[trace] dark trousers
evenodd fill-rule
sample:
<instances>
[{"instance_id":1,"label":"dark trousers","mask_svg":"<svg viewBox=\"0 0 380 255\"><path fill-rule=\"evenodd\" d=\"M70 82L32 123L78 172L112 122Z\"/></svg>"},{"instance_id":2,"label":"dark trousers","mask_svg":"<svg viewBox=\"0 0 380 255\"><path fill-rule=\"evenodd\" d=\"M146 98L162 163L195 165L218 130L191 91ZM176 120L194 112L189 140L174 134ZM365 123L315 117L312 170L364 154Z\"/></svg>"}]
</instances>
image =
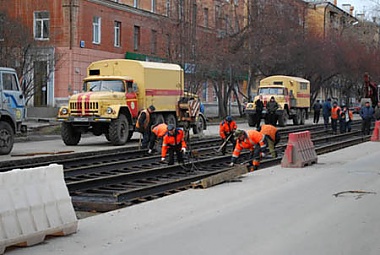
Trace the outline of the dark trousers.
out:
<instances>
[{"instance_id":1,"label":"dark trousers","mask_svg":"<svg viewBox=\"0 0 380 255\"><path fill-rule=\"evenodd\" d=\"M148 129L144 130L142 142L142 144L141 148L144 149L148 148L148 145L150 140L151 132L150 128L146 128Z\"/></svg>"},{"instance_id":2,"label":"dark trousers","mask_svg":"<svg viewBox=\"0 0 380 255\"><path fill-rule=\"evenodd\" d=\"M314 123L318 124L320 116L320 111L315 111L314 114L314 118L313 123Z\"/></svg>"},{"instance_id":3,"label":"dark trousers","mask_svg":"<svg viewBox=\"0 0 380 255\"><path fill-rule=\"evenodd\" d=\"M236 142L233 135L232 135L229 137L229 139L227 135L226 140L228 138L228 143L227 141L222 148L221 151L223 155L226 153L226 148L229 141L230 142L233 146L233 150L234 150L236 143ZM226 141L224 140L222 140L222 144Z\"/></svg>"},{"instance_id":4,"label":"dark trousers","mask_svg":"<svg viewBox=\"0 0 380 255\"><path fill-rule=\"evenodd\" d=\"M370 133L371 119L363 119L362 122L362 131L363 135L369 135Z\"/></svg>"},{"instance_id":5,"label":"dark trousers","mask_svg":"<svg viewBox=\"0 0 380 255\"><path fill-rule=\"evenodd\" d=\"M345 119L341 119L340 121L339 119L340 133L345 133L346 131L346 126L348 122L347 123Z\"/></svg>"},{"instance_id":6,"label":"dark trousers","mask_svg":"<svg viewBox=\"0 0 380 255\"><path fill-rule=\"evenodd\" d=\"M179 145L175 146L169 146L168 152L169 156L168 166L169 165L173 165L174 163L174 154L175 152L177 157L178 163L183 163L183 158L181 150L181 146Z\"/></svg>"},{"instance_id":7,"label":"dark trousers","mask_svg":"<svg viewBox=\"0 0 380 255\"><path fill-rule=\"evenodd\" d=\"M324 122L324 126L326 130L328 129L329 121L330 116L323 115Z\"/></svg>"},{"instance_id":8,"label":"dark trousers","mask_svg":"<svg viewBox=\"0 0 380 255\"><path fill-rule=\"evenodd\" d=\"M331 125L333 133L334 134L338 133L337 132L338 120L336 119L331 119Z\"/></svg>"},{"instance_id":9,"label":"dark trousers","mask_svg":"<svg viewBox=\"0 0 380 255\"><path fill-rule=\"evenodd\" d=\"M262 113L263 112L257 112L256 115L256 128L259 128L261 123Z\"/></svg>"},{"instance_id":10,"label":"dark trousers","mask_svg":"<svg viewBox=\"0 0 380 255\"><path fill-rule=\"evenodd\" d=\"M269 113L268 116L268 120L269 124L274 125L272 126L276 126L277 118L276 114L274 113Z\"/></svg>"}]
</instances>

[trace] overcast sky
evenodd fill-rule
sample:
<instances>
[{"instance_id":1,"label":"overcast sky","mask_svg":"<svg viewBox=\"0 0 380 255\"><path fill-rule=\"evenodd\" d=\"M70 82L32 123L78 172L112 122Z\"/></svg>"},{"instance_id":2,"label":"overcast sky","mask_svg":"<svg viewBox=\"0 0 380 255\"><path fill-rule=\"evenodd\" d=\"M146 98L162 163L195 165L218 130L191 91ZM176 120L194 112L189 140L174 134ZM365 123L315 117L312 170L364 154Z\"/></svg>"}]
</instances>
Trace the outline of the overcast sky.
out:
<instances>
[{"instance_id":1,"label":"overcast sky","mask_svg":"<svg viewBox=\"0 0 380 255\"><path fill-rule=\"evenodd\" d=\"M354 6L354 16L357 14L362 13L364 12L366 16L370 15L371 16L378 16L378 12L375 11L375 10L380 8L380 1L378 0L338 0L338 7L342 8L342 5L345 4L352 4L350 5Z\"/></svg>"}]
</instances>

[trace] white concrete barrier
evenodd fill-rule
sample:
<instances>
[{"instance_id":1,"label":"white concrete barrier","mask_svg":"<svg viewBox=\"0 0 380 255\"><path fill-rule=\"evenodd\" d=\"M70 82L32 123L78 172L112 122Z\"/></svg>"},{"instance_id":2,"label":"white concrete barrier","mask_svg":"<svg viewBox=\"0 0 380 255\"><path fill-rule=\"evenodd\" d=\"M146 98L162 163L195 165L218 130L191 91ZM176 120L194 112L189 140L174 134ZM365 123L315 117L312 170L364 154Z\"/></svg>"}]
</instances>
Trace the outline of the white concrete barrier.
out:
<instances>
[{"instance_id":1,"label":"white concrete barrier","mask_svg":"<svg viewBox=\"0 0 380 255\"><path fill-rule=\"evenodd\" d=\"M63 169L62 165L53 164L48 166L26 169L16 169L8 172L0 173L0 254L4 253L6 248L10 246L30 246L41 242L49 235L67 235L77 232L78 221L64 180Z\"/></svg>"}]
</instances>

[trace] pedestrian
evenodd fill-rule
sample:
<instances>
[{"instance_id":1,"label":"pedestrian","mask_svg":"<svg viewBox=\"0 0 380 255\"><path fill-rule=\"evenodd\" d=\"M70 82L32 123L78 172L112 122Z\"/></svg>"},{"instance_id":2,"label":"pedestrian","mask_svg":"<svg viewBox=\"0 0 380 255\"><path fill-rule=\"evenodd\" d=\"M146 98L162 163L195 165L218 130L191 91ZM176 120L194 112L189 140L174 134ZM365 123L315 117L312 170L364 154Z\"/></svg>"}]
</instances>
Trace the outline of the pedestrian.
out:
<instances>
[{"instance_id":1,"label":"pedestrian","mask_svg":"<svg viewBox=\"0 0 380 255\"><path fill-rule=\"evenodd\" d=\"M374 119L377 120L375 121L380 120L380 101L379 101L376 106L374 110Z\"/></svg>"},{"instance_id":2,"label":"pedestrian","mask_svg":"<svg viewBox=\"0 0 380 255\"><path fill-rule=\"evenodd\" d=\"M145 150L148 146L150 138L151 131L151 127L153 122L152 114L155 110L155 107L152 105L146 109L141 111L138 117L136 124L136 130L142 134L143 136L142 144L141 148Z\"/></svg>"},{"instance_id":3,"label":"pedestrian","mask_svg":"<svg viewBox=\"0 0 380 255\"><path fill-rule=\"evenodd\" d=\"M266 106L267 110L268 118L268 124L275 126L277 121L276 112L279 107L278 103L275 100L274 96L272 96Z\"/></svg>"},{"instance_id":4,"label":"pedestrian","mask_svg":"<svg viewBox=\"0 0 380 255\"><path fill-rule=\"evenodd\" d=\"M260 160L265 157L265 153L267 149L267 140L265 135L255 130L250 130L246 131L242 130L235 131L236 145L232 155L230 166L234 165L239 157L242 150L247 149L251 151L250 157L249 168L250 166L250 171L257 170L260 164Z\"/></svg>"},{"instance_id":5,"label":"pedestrian","mask_svg":"<svg viewBox=\"0 0 380 255\"><path fill-rule=\"evenodd\" d=\"M155 146L156 144L160 145L161 143L161 146L157 146L160 148L162 147L162 139L165 134L166 134L168 125L165 123L158 123L160 124L153 125L151 131L150 139L149 144L149 148L148 153L150 154L156 151Z\"/></svg>"},{"instance_id":6,"label":"pedestrian","mask_svg":"<svg viewBox=\"0 0 380 255\"><path fill-rule=\"evenodd\" d=\"M272 157L273 158L277 158L277 153L275 149L275 147L279 142L281 138L280 134L276 127L272 125L266 124L264 124L256 130L258 131L266 136L268 145L269 151Z\"/></svg>"},{"instance_id":7,"label":"pedestrian","mask_svg":"<svg viewBox=\"0 0 380 255\"><path fill-rule=\"evenodd\" d=\"M365 106L361 108L360 113L361 119L362 117L362 134L365 135L369 135L370 133L371 120L373 119L374 115L374 109L370 106L370 102L368 100L366 103L365 101Z\"/></svg>"},{"instance_id":8,"label":"pedestrian","mask_svg":"<svg viewBox=\"0 0 380 255\"><path fill-rule=\"evenodd\" d=\"M333 135L336 135L337 133L338 122L341 110L336 101L334 101L333 104L331 111L331 125L333 133Z\"/></svg>"},{"instance_id":9,"label":"pedestrian","mask_svg":"<svg viewBox=\"0 0 380 255\"><path fill-rule=\"evenodd\" d=\"M219 134L222 140L222 144L223 146L221 150L222 154L225 155L226 151L227 144L228 142L232 143L233 147L233 149L235 148L235 144L234 133L235 132L237 128L237 124L236 123L231 116L228 116L220 123L219 128Z\"/></svg>"},{"instance_id":10,"label":"pedestrian","mask_svg":"<svg viewBox=\"0 0 380 255\"><path fill-rule=\"evenodd\" d=\"M353 119L353 115L352 111L350 111L348 107L344 105L342 105L342 109L340 113L340 117L339 121L340 125L340 133L352 132L351 131L351 124Z\"/></svg>"},{"instance_id":11,"label":"pedestrian","mask_svg":"<svg viewBox=\"0 0 380 255\"><path fill-rule=\"evenodd\" d=\"M174 153L176 153L178 163L183 163L183 154L186 153L186 143L184 139L184 134L183 130L179 128L175 128L173 125L169 124L167 127L167 133L164 135L163 140L161 156L162 156L161 161L161 162L165 162L165 158L167 153L169 153L169 158L168 165L173 165L174 163Z\"/></svg>"},{"instance_id":12,"label":"pedestrian","mask_svg":"<svg viewBox=\"0 0 380 255\"><path fill-rule=\"evenodd\" d=\"M316 124L318 124L320 116L320 112L322 108L322 103L321 105L320 100L317 100L315 104L313 105L314 115L313 123Z\"/></svg>"},{"instance_id":13,"label":"pedestrian","mask_svg":"<svg viewBox=\"0 0 380 255\"><path fill-rule=\"evenodd\" d=\"M322 107L322 113L324 121L324 126L326 131L328 129L329 121L331 114L331 100L329 97L324 103Z\"/></svg>"},{"instance_id":14,"label":"pedestrian","mask_svg":"<svg viewBox=\"0 0 380 255\"><path fill-rule=\"evenodd\" d=\"M258 99L257 99L255 103L256 115L256 128L260 127L260 125L262 117L262 112L264 108L264 104L262 100L262 95L260 95Z\"/></svg>"}]
</instances>

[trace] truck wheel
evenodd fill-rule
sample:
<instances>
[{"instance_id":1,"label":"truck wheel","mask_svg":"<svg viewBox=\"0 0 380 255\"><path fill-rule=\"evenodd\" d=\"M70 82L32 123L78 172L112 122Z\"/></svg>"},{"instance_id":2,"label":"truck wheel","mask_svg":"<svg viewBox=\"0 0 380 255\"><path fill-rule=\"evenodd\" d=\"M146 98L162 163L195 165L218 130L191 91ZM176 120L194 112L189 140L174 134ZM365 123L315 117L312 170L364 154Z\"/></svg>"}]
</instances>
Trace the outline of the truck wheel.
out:
<instances>
[{"instance_id":1,"label":"truck wheel","mask_svg":"<svg viewBox=\"0 0 380 255\"><path fill-rule=\"evenodd\" d=\"M171 114L169 114L165 116L165 120L166 124L170 125L168 124L170 124L174 126L175 127L177 127L177 121L175 115Z\"/></svg>"},{"instance_id":2,"label":"truck wheel","mask_svg":"<svg viewBox=\"0 0 380 255\"><path fill-rule=\"evenodd\" d=\"M120 114L119 118L111 121L109 128L109 134L110 142L114 145L122 145L126 143L128 139L129 135L129 124L127 119L125 115L121 114Z\"/></svg>"},{"instance_id":3,"label":"truck wheel","mask_svg":"<svg viewBox=\"0 0 380 255\"><path fill-rule=\"evenodd\" d=\"M294 125L298 125L300 124L301 116L301 112L298 108L296 111L296 113L293 117L293 123Z\"/></svg>"},{"instance_id":4,"label":"truck wheel","mask_svg":"<svg viewBox=\"0 0 380 255\"><path fill-rule=\"evenodd\" d=\"M287 124L288 119L288 115L286 111L284 110L282 115L278 116L278 125L281 127L285 127Z\"/></svg>"},{"instance_id":5,"label":"truck wheel","mask_svg":"<svg viewBox=\"0 0 380 255\"><path fill-rule=\"evenodd\" d=\"M9 123L2 121L0 121L0 155L6 155L10 153L13 147L14 141L14 133L12 128Z\"/></svg>"},{"instance_id":6,"label":"truck wheel","mask_svg":"<svg viewBox=\"0 0 380 255\"><path fill-rule=\"evenodd\" d=\"M256 120L256 116L254 115L247 115L248 123L249 126L252 127L256 126L257 122Z\"/></svg>"},{"instance_id":7,"label":"truck wheel","mask_svg":"<svg viewBox=\"0 0 380 255\"><path fill-rule=\"evenodd\" d=\"M204 128L206 124L205 123L205 119L203 117L199 116L197 121L195 125L194 127L193 125L193 132L194 134L198 134L202 135L203 133Z\"/></svg>"},{"instance_id":8,"label":"truck wheel","mask_svg":"<svg viewBox=\"0 0 380 255\"><path fill-rule=\"evenodd\" d=\"M305 123L306 115L306 111L304 110L300 110L301 112L300 125L304 125Z\"/></svg>"},{"instance_id":9,"label":"truck wheel","mask_svg":"<svg viewBox=\"0 0 380 255\"><path fill-rule=\"evenodd\" d=\"M81 138L81 132L76 132L72 125L69 123L62 123L61 128L61 137L64 143L69 146L72 145L77 145L79 142Z\"/></svg>"}]
</instances>

